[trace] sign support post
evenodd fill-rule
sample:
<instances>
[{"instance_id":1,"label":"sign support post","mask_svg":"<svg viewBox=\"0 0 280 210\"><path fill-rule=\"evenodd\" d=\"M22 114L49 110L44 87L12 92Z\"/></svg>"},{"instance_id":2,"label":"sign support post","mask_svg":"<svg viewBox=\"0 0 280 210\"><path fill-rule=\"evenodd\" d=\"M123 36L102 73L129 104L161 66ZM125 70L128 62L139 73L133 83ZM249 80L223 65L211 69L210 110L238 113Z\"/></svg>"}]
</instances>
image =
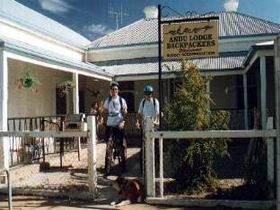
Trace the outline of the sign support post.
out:
<instances>
[{"instance_id":1,"label":"sign support post","mask_svg":"<svg viewBox=\"0 0 280 210\"><path fill-rule=\"evenodd\" d=\"M158 86L159 104L159 130L162 130L162 96L162 81L161 83L162 77L162 70L161 65L162 61L161 50L161 6L159 3L158 8L158 67L159 71Z\"/></svg>"},{"instance_id":2,"label":"sign support post","mask_svg":"<svg viewBox=\"0 0 280 210\"><path fill-rule=\"evenodd\" d=\"M159 108L159 130L162 130L162 108L163 104L162 83L162 59L175 59L176 60L185 58L189 59L207 57L215 57L219 55L218 48L218 22L214 20L219 20L219 16L209 16L190 18L183 18L168 20L161 20L162 11L166 6L162 7L159 3L158 8L158 75L158 94L160 107ZM163 45L163 58L162 57L162 43ZM179 14L171 8L167 7L173 11ZM162 42L162 34L163 36L163 44ZM162 24L165 27L161 28Z\"/></svg>"}]
</instances>

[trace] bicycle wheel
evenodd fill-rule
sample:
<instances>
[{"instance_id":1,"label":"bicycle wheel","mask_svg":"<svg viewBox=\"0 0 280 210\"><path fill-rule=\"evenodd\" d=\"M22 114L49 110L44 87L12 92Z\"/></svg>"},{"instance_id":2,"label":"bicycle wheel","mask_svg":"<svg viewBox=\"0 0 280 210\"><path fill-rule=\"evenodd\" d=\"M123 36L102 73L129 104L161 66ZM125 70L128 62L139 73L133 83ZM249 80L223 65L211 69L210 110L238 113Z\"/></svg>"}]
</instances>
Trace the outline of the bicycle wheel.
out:
<instances>
[{"instance_id":1,"label":"bicycle wheel","mask_svg":"<svg viewBox=\"0 0 280 210\"><path fill-rule=\"evenodd\" d=\"M124 137L122 144L120 145L119 152L120 150L119 155L119 163L121 167L122 171L122 172L126 172L126 165L127 153L127 149L126 140Z\"/></svg>"},{"instance_id":2,"label":"bicycle wheel","mask_svg":"<svg viewBox=\"0 0 280 210\"><path fill-rule=\"evenodd\" d=\"M106 149L105 162L105 175L108 176L110 174L112 165L113 151L113 143L112 139L109 139L106 145Z\"/></svg>"}]
</instances>

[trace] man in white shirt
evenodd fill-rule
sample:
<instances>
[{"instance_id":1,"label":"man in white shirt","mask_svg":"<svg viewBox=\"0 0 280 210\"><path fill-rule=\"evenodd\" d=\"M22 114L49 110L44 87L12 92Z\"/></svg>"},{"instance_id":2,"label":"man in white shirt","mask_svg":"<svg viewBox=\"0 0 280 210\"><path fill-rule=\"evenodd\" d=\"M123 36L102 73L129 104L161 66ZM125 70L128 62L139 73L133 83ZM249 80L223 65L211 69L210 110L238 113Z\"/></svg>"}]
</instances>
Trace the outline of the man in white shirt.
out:
<instances>
[{"instance_id":1,"label":"man in white shirt","mask_svg":"<svg viewBox=\"0 0 280 210\"><path fill-rule=\"evenodd\" d=\"M108 116L106 124L106 144L107 142L105 161L105 176L110 174L112 158L116 158L116 155L121 157L121 162L122 170L125 171L126 169L126 145L124 129L125 122L124 120L124 116L127 112L127 104L124 98L120 97L118 93L120 85L116 82L112 82L110 86L111 88L110 92L110 96L106 99L103 106ZM114 143L122 146L120 153L122 154L113 154L113 147Z\"/></svg>"},{"instance_id":2,"label":"man in white shirt","mask_svg":"<svg viewBox=\"0 0 280 210\"><path fill-rule=\"evenodd\" d=\"M144 126L145 121L148 117L153 119L154 125L158 125L159 123L159 101L155 98L152 95L154 91L153 87L150 85L146 85L144 88L144 97L141 101L139 105L138 114L137 113L136 127L139 129L143 129L145 125ZM143 176L143 167L144 161L143 162L144 153L143 155L144 149L144 141L142 133L144 131L141 131L141 139L142 143L140 155L140 169Z\"/></svg>"}]
</instances>

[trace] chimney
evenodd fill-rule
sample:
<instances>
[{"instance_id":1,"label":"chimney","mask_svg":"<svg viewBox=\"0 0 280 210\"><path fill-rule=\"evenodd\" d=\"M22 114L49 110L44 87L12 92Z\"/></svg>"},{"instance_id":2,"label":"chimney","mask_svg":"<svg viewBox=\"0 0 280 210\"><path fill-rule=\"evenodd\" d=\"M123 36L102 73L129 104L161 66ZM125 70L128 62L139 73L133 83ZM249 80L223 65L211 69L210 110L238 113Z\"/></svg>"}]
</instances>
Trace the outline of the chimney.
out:
<instances>
[{"instance_id":1,"label":"chimney","mask_svg":"<svg viewBox=\"0 0 280 210\"><path fill-rule=\"evenodd\" d=\"M235 12L237 11L239 4L239 0L224 0L224 9L228 12L232 11Z\"/></svg>"},{"instance_id":2,"label":"chimney","mask_svg":"<svg viewBox=\"0 0 280 210\"><path fill-rule=\"evenodd\" d=\"M157 7L153 6L146 6L143 11L144 11L145 15L145 19L147 20L152 19L154 19L158 17L158 11Z\"/></svg>"}]
</instances>

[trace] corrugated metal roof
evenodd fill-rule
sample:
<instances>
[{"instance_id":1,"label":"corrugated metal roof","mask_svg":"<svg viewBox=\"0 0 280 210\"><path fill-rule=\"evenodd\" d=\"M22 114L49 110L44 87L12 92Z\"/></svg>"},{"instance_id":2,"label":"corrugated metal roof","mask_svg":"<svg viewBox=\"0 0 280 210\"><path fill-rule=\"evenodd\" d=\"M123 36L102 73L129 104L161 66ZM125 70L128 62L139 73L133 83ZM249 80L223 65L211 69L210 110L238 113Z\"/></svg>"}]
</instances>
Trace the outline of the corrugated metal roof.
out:
<instances>
[{"instance_id":1,"label":"corrugated metal roof","mask_svg":"<svg viewBox=\"0 0 280 210\"><path fill-rule=\"evenodd\" d=\"M94 49L114 47L147 44L150 44L158 42L157 25L157 19L142 19L129 25L114 32L92 42L90 47ZM219 34L220 38L236 37L241 36L248 36L270 34L276 34L280 33L280 24L273 23L265 20L243 14L235 12L222 12L213 15L219 16Z\"/></svg>"},{"instance_id":2,"label":"corrugated metal roof","mask_svg":"<svg viewBox=\"0 0 280 210\"><path fill-rule=\"evenodd\" d=\"M112 77L113 75L112 74L101 67L95 65L91 63L86 63L81 61L75 60L69 60L69 58L50 52L44 49L35 48L35 47L28 45L24 43L12 40L6 40L4 41L0 40L0 46L9 51L11 51L24 56L33 58L37 60L66 67L72 68L77 70L81 70L81 72L86 72L90 74L95 74L107 77Z\"/></svg>"},{"instance_id":3,"label":"corrugated metal roof","mask_svg":"<svg viewBox=\"0 0 280 210\"><path fill-rule=\"evenodd\" d=\"M211 71L234 70L241 70L243 62L246 56L243 52L239 55L229 56L223 56L215 58L207 58L195 59L189 60L193 63L196 64L198 68L202 71ZM145 62L133 63L118 65L104 66L102 67L116 76L120 76L133 75L137 76L151 74L158 74L158 62ZM177 61L166 61L162 62L162 72L172 72L177 71L181 68L181 63Z\"/></svg>"},{"instance_id":4,"label":"corrugated metal roof","mask_svg":"<svg viewBox=\"0 0 280 210\"><path fill-rule=\"evenodd\" d=\"M280 33L280 24L275 23L255 17L235 12L224 12L219 14L220 25L219 31L220 37L228 37L256 35L267 34L276 34Z\"/></svg>"},{"instance_id":5,"label":"corrugated metal roof","mask_svg":"<svg viewBox=\"0 0 280 210\"><path fill-rule=\"evenodd\" d=\"M32 30L37 31L54 38L68 44L70 44L73 46L85 48L84 47L90 44L90 41L81 35L76 32L57 22L19 3L13 0L0 0L0 17L18 23L23 26L25 26Z\"/></svg>"}]
</instances>

